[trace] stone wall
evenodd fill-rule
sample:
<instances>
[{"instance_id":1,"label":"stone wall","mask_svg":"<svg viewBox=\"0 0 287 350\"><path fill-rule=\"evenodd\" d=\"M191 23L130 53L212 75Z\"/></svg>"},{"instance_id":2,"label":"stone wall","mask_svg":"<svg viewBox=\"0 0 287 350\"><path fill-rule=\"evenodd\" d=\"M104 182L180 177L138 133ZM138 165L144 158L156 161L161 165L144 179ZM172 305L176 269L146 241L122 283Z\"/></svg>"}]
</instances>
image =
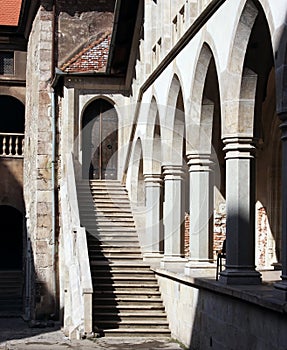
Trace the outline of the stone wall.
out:
<instances>
[{"instance_id":1,"label":"stone wall","mask_svg":"<svg viewBox=\"0 0 287 350\"><path fill-rule=\"evenodd\" d=\"M28 45L27 66L27 81L25 139L24 178L24 194L27 216L27 231L31 240L35 278L33 285L31 309L35 311L32 317L39 318L47 317L55 312L55 271L53 251L52 212L52 132L51 109L51 97L49 83L51 75L52 29L53 12L47 7L41 6L34 21Z\"/></svg>"},{"instance_id":2,"label":"stone wall","mask_svg":"<svg viewBox=\"0 0 287 350\"><path fill-rule=\"evenodd\" d=\"M241 300L230 295L224 295L218 292L220 290L215 285L209 289L196 287L196 283L195 279L189 283L180 281L173 277L168 277L159 275L158 278L163 300L167 313L172 336L184 344L191 350L202 350L211 349L232 350L251 349L265 350L285 349L287 340L286 332L287 322L286 315L280 311L276 312L268 307L261 306ZM280 303L274 300L277 305Z\"/></svg>"},{"instance_id":3,"label":"stone wall","mask_svg":"<svg viewBox=\"0 0 287 350\"><path fill-rule=\"evenodd\" d=\"M112 30L114 16L113 15L115 0L109 0L104 2L97 2L72 0L68 2L61 0L57 2L58 30L58 66L61 66L78 52L92 40L94 41L100 39L104 33L113 31Z\"/></svg>"},{"instance_id":4,"label":"stone wall","mask_svg":"<svg viewBox=\"0 0 287 350\"><path fill-rule=\"evenodd\" d=\"M23 199L23 162L22 158L18 159L1 158L0 163L1 184L0 193L0 205L9 205L18 210L25 215L25 211Z\"/></svg>"}]
</instances>

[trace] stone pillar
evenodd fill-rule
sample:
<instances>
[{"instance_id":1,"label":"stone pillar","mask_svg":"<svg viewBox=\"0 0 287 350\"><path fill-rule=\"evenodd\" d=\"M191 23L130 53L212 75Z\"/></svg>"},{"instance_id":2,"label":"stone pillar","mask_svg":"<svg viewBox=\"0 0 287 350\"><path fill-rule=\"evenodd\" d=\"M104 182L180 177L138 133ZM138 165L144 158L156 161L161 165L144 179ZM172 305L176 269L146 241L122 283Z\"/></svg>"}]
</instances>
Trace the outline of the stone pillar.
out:
<instances>
[{"instance_id":1,"label":"stone pillar","mask_svg":"<svg viewBox=\"0 0 287 350\"><path fill-rule=\"evenodd\" d=\"M210 155L198 154L194 155L188 155L189 174L190 180L190 195L190 252L189 261L186 267L186 274L189 274L189 269L201 267L203 268L210 267L214 267L213 262L213 220L214 198L214 176L212 168L213 163L210 158Z\"/></svg>"},{"instance_id":2,"label":"stone pillar","mask_svg":"<svg viewBox=\"0 0 287 350\"><path fill-rule=\"evenodd\" d=\"M255 225L254 221L255 217L255 161L254 157L255 149L252 138L238 137L240 138L229 138L224 140L226 156L226 208L227 212L226 233L226 251L227 255L226 268L220 275L219 281L224 284L259 284L261 281L261 274L255 270Z\"/></svg>"},{"instance_id":3,"label":"stone pillar","mask_svg":"<svg viewBox=\"0 0 287 350\"><path fill-rule=\"evenodd\" d=\"M144 175L145 179L146 207L146 232L144 244L144 259L153 260L158 260L162 258L163 248L163 234L162 211L162 179L161 174L150 174L148 175Z\"/></svg>"},{"instance_id":4,"label":"stone pillar","mask_svg":"<svg viewBox=\"0 0 287 350\"><path fill-rule=\"evenodd\" d=\"M185 213L184 208L185 204L184 187L184 172L182 166L171 166L163 166L164 186L164 211L163 215L164 231L164 257L161 263L161 267L175 266L176 263L182 263L186 260L183 258L183 245Z\"/></svg>"},{"instance_id":5,"label":"stone pillar","mask_svg":"<svg viewBox=\"0 0 287 350\"><path fill-rule=\"evenodd\" d=\"M282 124L280 126L282 133L282 138L281 136L282 144L282 203L282 227L281 248L281 258L282 270L281 281L277 282L274 286L283 292L283 296L286 301L287 299L287 113L282 113L284 114L280 114L280 119L282 120Z\"/></svg>"}]
</instances>

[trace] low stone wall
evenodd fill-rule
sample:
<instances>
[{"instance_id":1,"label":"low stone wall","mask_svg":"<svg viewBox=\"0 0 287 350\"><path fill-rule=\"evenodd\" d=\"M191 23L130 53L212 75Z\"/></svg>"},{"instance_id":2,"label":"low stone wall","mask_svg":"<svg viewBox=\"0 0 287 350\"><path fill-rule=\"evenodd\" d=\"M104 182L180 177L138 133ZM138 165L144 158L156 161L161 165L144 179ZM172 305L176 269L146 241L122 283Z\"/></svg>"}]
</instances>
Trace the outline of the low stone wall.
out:
<instances>
[{"instance_id":1,"label":"low stone wall","mask_svg":"<svg viewBox=\"0 0 287 350\"><path fill-rule=\"evenodd\" d=\"M210 349L233 350L252 349L261 350L286 349L287 339L286 326L287 328L286 307L285 302L274 299L273 309L269 306L273 303L257 296L257 301L251 303L252 298L246 292L242 299L238 296L244 292L244 288L238 286L232 290L222 286L218 283L202 282L195 278L189 283L187 278L180 280L173 275L164 275L158 272L158 279L163 300L168 316L172 337L183 343L190 350L205 350Z\"/></svg>"}]
</instances>

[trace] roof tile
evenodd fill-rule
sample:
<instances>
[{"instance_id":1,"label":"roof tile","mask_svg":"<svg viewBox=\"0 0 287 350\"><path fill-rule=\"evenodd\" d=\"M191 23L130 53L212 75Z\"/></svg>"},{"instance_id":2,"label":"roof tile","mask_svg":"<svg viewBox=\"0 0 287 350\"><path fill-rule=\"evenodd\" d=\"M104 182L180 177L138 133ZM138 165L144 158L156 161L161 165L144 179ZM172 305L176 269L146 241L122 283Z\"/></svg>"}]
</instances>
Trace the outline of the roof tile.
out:
<instances>
[{"instance_id":1,"label":"roof tile","mask_svg":"<svg viewBox=\"0 0 287 350\"><path fill-rule=\"evenodd\" d=\"M101 38L93 42L84 48L70 59L69 61L64 64L61 68L64 72L104 72L106 69L109 51L111 38L111 32L106 32Z\"/></svg>"},{"instance_id":2,"label":"roof tile","mask_svg":"<svg viewBox=\"0 0 287 350\"><path fill-rule=\"evenodd\" d=\"M0 25L11 26L17 26L18 24L20 12L21 8L22 0L0 0Z\"/></svg>"}]
</instances>

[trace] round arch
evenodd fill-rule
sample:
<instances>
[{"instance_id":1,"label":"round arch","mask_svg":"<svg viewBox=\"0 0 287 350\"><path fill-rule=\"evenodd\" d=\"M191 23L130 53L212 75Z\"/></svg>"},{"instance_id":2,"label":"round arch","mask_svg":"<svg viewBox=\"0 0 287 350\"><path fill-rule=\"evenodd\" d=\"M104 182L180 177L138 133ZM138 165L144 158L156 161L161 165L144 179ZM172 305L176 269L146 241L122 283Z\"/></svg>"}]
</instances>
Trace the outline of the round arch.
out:
<instances>
[{"instance_id":1,"label":"round arch","mask_svg":"<svg viewBox=\"0 0 287 350\"><path fill-rule=\"evenodd\" d=\"M15 97L8 95L0 95L0 105L1 113L5 116L9 116L9 118L1 118L0 123L0 132L5 133L24 133L25 117L25 107L23 103Z\"/></svg>"},{"instance_id":2,"label":"round arch","mask_svg":"<svg viewBox=\"0 0 287 350\"><path fill-rule=\"evenodd\" d=\"M114 104L103 98L97 98L87 104L82 115L82 123L81 127L82 141L82 174L83 178L96 179L117 179L118 159L118 116Z\"/></svg>"},{"instance_id":3,"label":"round arch","mask_svg":"<svg viewBox=\"0 0 287 350\"><path fill-rule=\"evenodd\" d=\"M0 259L0 270L22 270L23 262L23 216L21 212L14 208L10 206L6 205L0 205L1 232Z\"/></svg>"}]
</instances>

